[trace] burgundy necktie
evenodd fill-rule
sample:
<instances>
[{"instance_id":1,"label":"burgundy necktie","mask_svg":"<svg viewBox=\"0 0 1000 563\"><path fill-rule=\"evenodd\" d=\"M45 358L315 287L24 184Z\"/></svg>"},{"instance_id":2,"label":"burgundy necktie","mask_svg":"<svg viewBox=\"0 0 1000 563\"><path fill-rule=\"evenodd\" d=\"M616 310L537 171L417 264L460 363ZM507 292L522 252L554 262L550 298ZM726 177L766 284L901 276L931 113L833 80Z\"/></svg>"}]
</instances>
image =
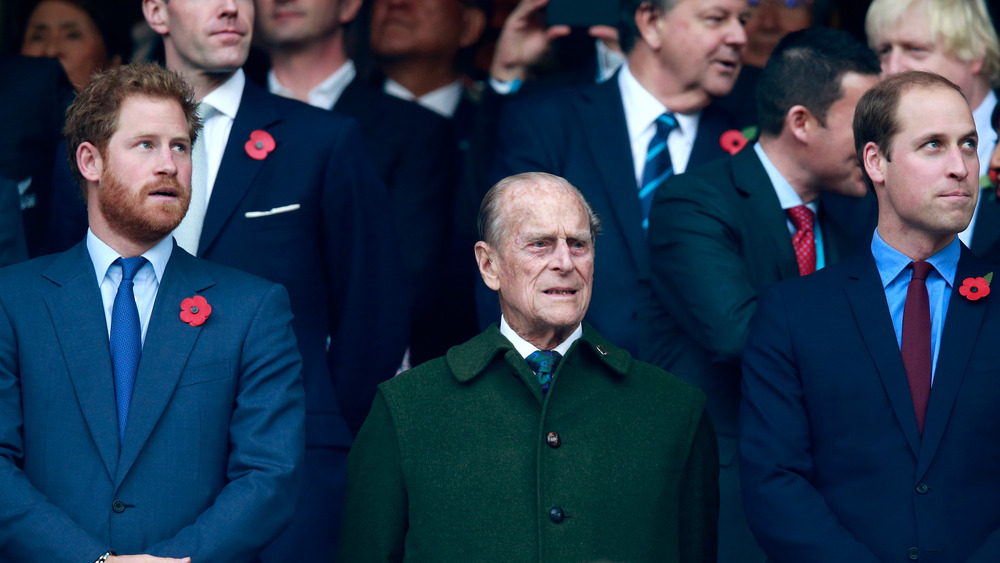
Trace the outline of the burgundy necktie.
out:
<instances>
[{"instance_id":1,"label":"burgundy necktie","mask_svg":"<svg viewBox=\"0 0 1000 563\"><path fill-rule=\"evenodd\" d=\"M929 299L925 280L933 267L930 263L923 261L911 262L913 273L907 291L902 326L901 351L904 366L909 384L918 426L922 434L931 386L932 350Z\"/></svg>"},{"instance_id":2,"label":"burgundy necktie","mask_svg":"<svg viewBox=\"0 0 1000 563\"><path fill-rule=\"evenodd\" d=\"M816 268L816 250L813 226L814 213L806 205L799 205L786 210L796 230L792 239L800 274L803 276L815 272Z\"/></svg>"}]
</instances>

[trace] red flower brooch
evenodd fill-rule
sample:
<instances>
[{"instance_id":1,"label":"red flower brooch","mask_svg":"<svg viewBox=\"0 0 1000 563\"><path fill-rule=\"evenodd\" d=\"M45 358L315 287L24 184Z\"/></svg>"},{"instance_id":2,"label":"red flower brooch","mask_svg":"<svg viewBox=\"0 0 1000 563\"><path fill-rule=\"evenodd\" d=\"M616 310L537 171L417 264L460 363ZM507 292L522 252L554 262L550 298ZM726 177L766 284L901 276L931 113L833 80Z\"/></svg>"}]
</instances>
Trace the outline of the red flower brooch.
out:
<instances>
[{"instance_id":1,"label":"red flower brooch","mask_svg":"<svg viewBox=\"0 0 1000 563\"><path fill-rule=\"evenodd\" d=\"M196 295L192 298L186 298L182 301L181 306L180 318L184 322L194 327L202 325L211 314L212 308L204 297L200 295Z\"/></svg>"},{"instance_id":2,"label":"red flower brooch","mask_svg":"<svg viewBox=\"0 0 1000 563\"><path fill-rule=\"evenodd\" d=\"M731 155L734 155L741 151L747 144L758 135L758 126L753 126L740 130L733 129L725 131L720 137L719 141L721 148Z\"/></svg>"},{"instance_id":3,"label":"red flower brooch","mask_svg":"<svg viewBox=\"0 0 1000 563\"><path fill-rule=\"evenodd\" d=\"M959 289L960 294L971 301L976 301L989 295L990 291L990 285L993 275L992 271L984 277L974 277L966 278Z\"/></svg>"},{"instance_id":4,"label":"red flower brooch","mask_svg":"<svg viewBox=\"0 0 1000 563\"><path fill-rule=\"evenodd\" d=\"M264 160L268 154L275 149L276 143L273 137L267 132L263 130L256 130L251 133L250 138L244 145L246 153L252 158L256 160Z\"/></svg>"}]
</instances>

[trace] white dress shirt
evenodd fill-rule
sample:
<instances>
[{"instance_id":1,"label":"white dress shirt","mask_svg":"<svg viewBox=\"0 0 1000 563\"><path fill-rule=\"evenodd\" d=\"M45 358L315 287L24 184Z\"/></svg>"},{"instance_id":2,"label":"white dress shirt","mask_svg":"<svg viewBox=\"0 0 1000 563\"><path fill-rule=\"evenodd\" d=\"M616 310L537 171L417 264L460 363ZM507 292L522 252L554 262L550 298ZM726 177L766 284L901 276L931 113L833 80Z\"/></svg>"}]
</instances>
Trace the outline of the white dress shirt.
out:
<instances>
[{"instance_id":1,"label":"white dress shirt","mask_svg":"<svg viewBox=\"0 0 1000 563\"><path fill-rule=\"evenodd\" d=\"M991 123L992 114L999 100L994 92L990 90L984 100L973 112L973 116L979 139L978 146L978 155L980 162L980 168L975 181L978 186L980 176L987 174L992 153L998 141L998 136ZM967 246L971 246L974 229L978 216L979 208L984 198L980 197L973 215L968 227L958 235L961 241ZM977 171L969 171L974 174Z\"/></svg>"},{"instance_id":2,"label":"white dress shirt","mask_svg":"<svg viewBox=\"0 0 1000 563\"><path fill-rule=\"evenodd\" d=\"M449 119L453 117L461 100L463 92L463 84L461 79L432 91L422 96L417 96L397 82L391 79L386 79L384 85L384 93L409 101L413 101Z\"/></svg>"},{"instance_id":3,"label":"white dress shirt","mask_svg":"<svg viewBox=\"0 0 1000 563\"><path fill-rule=\"evenodd\" d=\"M501 334L507 338L513 345L515 349L525 359L530 355L539 349L519 336L506 322L505 318L501 315L500 327L499 327ZM568 338L554 348L553 350L563 356L567 353L572 344L582 336L582 322L571 334Z\"/></svg>"},{"instance_id":4,"label":"white dress shirt","mask_svg":"<svg viewBox=\"0 0 1000 563\"><path fill-rule=\"evenodd\" d=\"M208 204L218 172L228 141L232 126L240 105L246 80L243 70L239 69L227 81L204 97L201 102L211 106L214 110L209 118L205 121L202 133L208 157L207 178L205 200L206 206Z\"/></svg>"},{"instance_id":5,"label":"white dress shirt","mask_svg":"<svg viewBox=\"0 0 1000 563\"><path fill-rule=\"evenodd\" d=\"M140 320L142 342L144 342L152 310L161 280L173 249L173 238L168 236L141 255L148 260L138 271L133 280L133 289ZM113 304L123 275L121 266L113 263L121 256L88 229L86 240L87 248L93 264L96 278L100 288L109 337L111 328ZM178 314L180 310L180 303L176 303Z\"/></svg>"},{"instance_id":6,"label":"white dress shirt","mask_svg":"<svg viewBox=\"0 0 1000 563\"><path fill-rule=\"evenodd\" d=\"M656 119L665 112L670 110L641 85L630 71L626 63L622 68L618 78L632 151L637 186L640 184L649 144L656 131ZM686 169L697 133L701 111L689 114L673 112L679 126L668 135L667 145L675 175L683 173Z\"/></svg>"},{"instance_id":7,"label":"white dress shirt","mask_svg":"<svg viewBox=\"0 0 1000 563\"><path fill-rule=\"evenodd\" d=\"M349 60L327 78L311 89L308 94L308 104L326 110L332 109L344 91L357 74L354 62ZM294 94L279 82L273 69L268 72L268 88L271 93L288 98L295 98Z\"/></svg>"}]
</instances>

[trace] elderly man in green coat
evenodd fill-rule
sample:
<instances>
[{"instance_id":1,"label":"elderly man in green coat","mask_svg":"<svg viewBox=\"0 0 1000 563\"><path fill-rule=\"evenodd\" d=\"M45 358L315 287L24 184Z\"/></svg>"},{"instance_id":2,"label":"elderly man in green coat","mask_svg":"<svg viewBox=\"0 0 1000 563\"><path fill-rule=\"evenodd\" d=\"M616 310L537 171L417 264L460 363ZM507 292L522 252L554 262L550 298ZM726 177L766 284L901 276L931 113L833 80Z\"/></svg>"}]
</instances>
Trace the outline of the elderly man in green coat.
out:
<instances>
[{"instance_id":1,"label":"elderly man in green coat","mask_svg":"<svg viewBox=\"0 0 1000 563\"><path fill-rule=\"evenodd\" d=\"M383 383L349 456L346 501L339 554L340 561L514 562L531 561L579 563L585 561L698 563L715 561L718 500L716 443L702 392L660 369L633 359L582 321L590 301L599 220L578 190L560 177L530 172L502 180L485 196L480 213L481 240L474 249L485 284L498 292L503 318L483 333L438 358Z\"/></svg>"}]
</instances>

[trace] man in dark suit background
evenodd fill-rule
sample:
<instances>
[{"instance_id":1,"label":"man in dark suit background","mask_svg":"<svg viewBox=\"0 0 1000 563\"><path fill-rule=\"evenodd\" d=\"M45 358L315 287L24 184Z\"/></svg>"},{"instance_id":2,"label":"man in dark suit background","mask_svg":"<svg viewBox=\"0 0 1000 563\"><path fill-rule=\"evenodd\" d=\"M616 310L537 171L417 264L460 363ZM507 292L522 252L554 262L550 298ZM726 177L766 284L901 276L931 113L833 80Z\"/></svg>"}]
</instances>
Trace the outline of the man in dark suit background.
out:
<instances>
[{"instance_id":1,"label":"man in dark suit background","mask_svg":"<svg viewBox=\"0 0 1000 563\"><path fill-rule=\"evenodd\" d=\"M124 66L98 78L82 91L67 115L67 142L74 150L73 170L87 197L90 226L86 239L69 251L6 268L0 275L0 484L0 560L37 562L78 561L249 562L288 524L300 482L304 440L304 404L300 369L287 293L275 283L192 257L175 245L170 233L185 214L190 193L190 147L200 128L190 88L175 74L149 64Z\"/></svg>"},{"instance_id":2,"label":"man in dark suit background","mask_svg":"<svg viewBox=\"0 0 1000 563\"><path fill-rule=\"evenodd\" d=\"M989 291L994 265L976 258L957 238L971 218L978 196L977 132L969 105L956 86L938 75L912 71L888 78L860 100L854 122L855 148L879 203L878 225L869 250L802 279L786 281L765 291L759 302L744 357L743 399L740 414L742 483L747 518L765 552L775 562L1000 561L1000 449L994 447L1000 437L1000 388L996 384L1000 352L994 337L1000 329L1000 300Z\"/></svg>"},{"instance_id":3,"label":"man in dark suit background","mask_svg":"<svg viewBox=\"0 0 1000 563\"><path fill-rule=\"evenodd\" d=\"M459 168L454 130L449 120L419 105L388 95L359 77L354 62L348 57L345 35L347 27L354 21L362 0L256 0L258 40L269 56L270 68L250 78L265 83L270 92L353 117L361 127L367 153L386 186L399 237L401 255L414 283L414 325L409 334L410 357L413 364L442 355L449 347L472 336L472 322L465 333L454 331L454 319L463 313L456 308L466 304L454 299L454 289L449 282L447 249L453 232L452 225Z\"/></svg>"},{"instance_id":4,"label":"man in dark suit background","mask_svg":"<svg viewBox=\"0 0 1000 563\"><path fill-rule=\"evenodd\" d=\"M742 26L748 8L745 0L663 0L655 2L630 2L619 25L622 43L629 61L616 77L601 84L542 94L506 104L500 124L494 179L525 171L545 171L565 177L583 192L606 223L600 260L595 267L595 284L600 288L588 311L588 320L612 342L635 353L638 341L637 320L639 282L648 272L643 205L640 190L651 145L657 133L657 119L668 113L677 125L665 138L670 161L663 169L676 173L725 155L719 137L734 125L731 117L709 105L714 98L727 94L737 76L746 39ZM480 292L480 324L496 320L496 306L486 290ZM708 26L702 14L710 14L716 25Z\"/></svg>"},{"instance_id":5,"label":"man in dark suit background","mask_svg":"<svg viewBox=\"0 0 1000 563\"><path fill-rule=\"evenodd\" d=\"M247 59L254 16L252 0L146 0L143 5L146 20L164 39L166 63L192 84L206 114L204 143L193 147L193 204L174 236L199 256L239 268L286 286L290 295L306 393L306 448L304 488L291 526L264 555L265 560L321 560L333 553L342 500L344 463L352 438L351 427L357 429L371 404L377 383L392 376L401 362L409 327L409 296L405 271L401 271L392 215L384 189L366 155L354 120L270 94L247 80L240 68Z\"/></svg>"},{"instance_id":6,"label":"man in dark suit background","mask_svg":"<svg viewBox=\"0 0 1000 563\"><path fill-rule=\"evenodd\" d=\"M852 224L842 224L828 214L819 197L827 191L860 199L867 192L854 149L851 123L857 101L866 90L878 81L879 65L875 53L845 32L818 28L792 33L777 46L760 77L758 97L761 140L731 157L670 179L657 191L650 213L649 242L650 276L641 311L640 356L701 388L709 396L709 409L720 440L720 562L764 561L743 516L736 458L741 358L759 290L777 281L810 273L854 252Z\"/></svg>"}]
</instances>

